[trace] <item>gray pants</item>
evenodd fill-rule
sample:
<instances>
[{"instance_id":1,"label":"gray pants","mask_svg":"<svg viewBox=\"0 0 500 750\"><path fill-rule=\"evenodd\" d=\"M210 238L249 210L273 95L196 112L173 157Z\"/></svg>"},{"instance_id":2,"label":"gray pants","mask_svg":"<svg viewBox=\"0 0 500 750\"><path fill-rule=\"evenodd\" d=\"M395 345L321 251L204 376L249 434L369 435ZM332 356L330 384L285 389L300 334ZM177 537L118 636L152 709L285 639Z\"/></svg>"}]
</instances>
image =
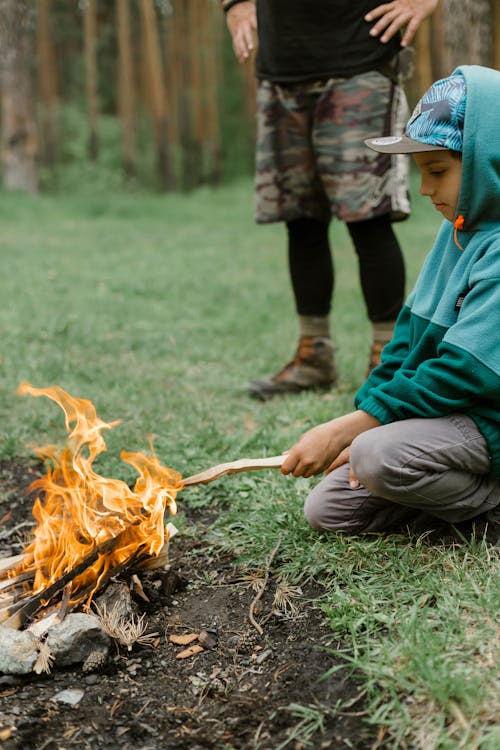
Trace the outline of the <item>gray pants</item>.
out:
<instances>
[{"instance_id":1,"label":"gray pants","mask_svg":"<svg viewBox=\"0 0 500 750\"><path fill-rule=\"evenodd\" d=\"M395 530L405 525L432 526L436 519L451 523L459 523L481 515L492 524L500 520L500 480L490 477L490 463L486 441L472 420L464 415L458 414L440 418L404 420L372 429L358 436L351 445L350 458L354 472L362 486L354 489L349 486L349 464L344 465L327 476L315 487L306 500L305 515L310 524L318 530L347 532L352 534Z\"/></svg>"}]
</instances>

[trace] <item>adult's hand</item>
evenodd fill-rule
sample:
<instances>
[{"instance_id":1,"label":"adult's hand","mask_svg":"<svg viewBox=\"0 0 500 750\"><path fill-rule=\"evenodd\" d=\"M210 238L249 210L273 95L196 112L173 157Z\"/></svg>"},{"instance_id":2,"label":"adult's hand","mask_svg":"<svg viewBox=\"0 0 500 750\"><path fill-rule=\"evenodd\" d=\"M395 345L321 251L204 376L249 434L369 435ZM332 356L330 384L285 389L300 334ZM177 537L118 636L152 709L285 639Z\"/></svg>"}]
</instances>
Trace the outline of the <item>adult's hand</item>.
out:
<instances>
[{"instance_id":1,"label":"adult's hand","mask_svg":"<svg viewBox=\"0 0 500 750\"><path fill-rule=\"evenodd\" d=\"M287 474L291 473L295 477L310 477L324 471L329 472L348 459L348 453L344 452L356 436L367 430L381 425L378 420L362 410L359 410L319 425L304 433L297 443L289 449L285 460L281 468L282 473Z\"/></svg>"},{"instance_id":2,"label":"adult's hand","mask_svg":"<svg viewBox=\"0 0 500 750\"><path fill-rule=\"evenodd\" d=\"M254 37L257 27L256 8L254 2L246 1L234 5L226 14L227 25L232 37L234 51L237 58L240 63L245 62L249 57L255 46Z\"/></svg>"},{"instance_id":3,"label":"adult's hand","mask_svg":"<svg viewBox=\"0 0 500 750\"><path fill-rule=\"evenodd\" d=\"M437 5L438 0L395 0L378 6L363 17L369 22L376 21L369 33L373 36L379 36L382 43L388 42L401 28L406 27L401 42L401 47L406 47L411 41L420 24L427 16L431 14Z\"/></svg>"}]
</instances>

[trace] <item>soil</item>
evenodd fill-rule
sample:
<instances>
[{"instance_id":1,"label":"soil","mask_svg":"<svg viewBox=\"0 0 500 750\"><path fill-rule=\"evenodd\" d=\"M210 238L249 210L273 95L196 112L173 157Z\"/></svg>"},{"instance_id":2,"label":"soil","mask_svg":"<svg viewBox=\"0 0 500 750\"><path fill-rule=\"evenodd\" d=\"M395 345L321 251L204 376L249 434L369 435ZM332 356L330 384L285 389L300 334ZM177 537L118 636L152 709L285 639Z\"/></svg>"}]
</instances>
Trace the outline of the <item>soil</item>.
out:
<instances>
[{"instance_id":1,"label":"soil","mask_svg":"<svg viewBox=\"0 0 500 750\"><path fill-rule=\"evenodd\" d=\"M231 557L216 550L203 539L213 519L211 510L185 510L192 534L178 534L171 542L170 562L175 586L157 588L150 572L141 580L150 602L138 600L139 609L148 618L148 632L158 632L154 645L134 645L131 650L114 648L105 666L87 675L78 665L39 676L33 673L25 676L0 675L0 747L4 750L57 750L110 748L122 750L241 750L356 748L360 750L377 747L376 729L365 722L362 691L344 667L315 599L319 591L303 591L294 613L272 610L275 583L271 577L261 600L262 610L254 617L264 625L261 637L249 619L250 606L257 594ZM27 494L28 485L41 473L39 468L16 461L4 461L0 463L0 558L21 552L27 526L10 533L15 527L30 521L33 498ZM198 633L208 631L208 646L196 655L181 660L176 657L183 647L169 642L170 634ZM75 707L54 700L55 695L66 688L83 690L83 697ZM293 709L293 704L307 707L305 714ZM322 718L322 726L313 725L318 716ZM324 674L337 667L329 676Z\"/></svg>"}]
</instances>

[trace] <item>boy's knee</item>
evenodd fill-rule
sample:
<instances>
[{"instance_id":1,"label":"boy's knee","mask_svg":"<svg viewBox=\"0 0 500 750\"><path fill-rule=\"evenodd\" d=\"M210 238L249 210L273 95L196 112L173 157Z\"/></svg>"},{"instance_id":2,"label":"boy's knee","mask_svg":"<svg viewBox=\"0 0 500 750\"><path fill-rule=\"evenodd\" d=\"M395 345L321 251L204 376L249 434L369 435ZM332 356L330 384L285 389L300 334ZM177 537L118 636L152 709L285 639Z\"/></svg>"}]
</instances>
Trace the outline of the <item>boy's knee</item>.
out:
<instances>
[{"instance_id":1,"label":"boy's knee","mask_svg":"<svg viewBox=\"0 0 500 750\"><path fill-rule=\"evenodd\" d=\"M349 486L349 466L346 464L333 472L322 480L310 493L305 501L304 512L307 521L316 531L338 532L356 534L363 530L366 523L366 516L359 509L360 504L356 494Z\"/></svg>"},{"instance_id":2,"label":"boy's knee","mask_svg":"<svg viewBox=\"0 0 500 750\"><path fill-rule=\"evenodd\" d=\"M324 492L320 491L319 486L313 489L306 499L304 507L304 515L311 527L318 531L322 531L327 530L328 526L326 515L326 501L324 496Z\"/></svg>"},{"instance_id":3,"label":"boy's knee","mask_svg":"<svg viewBox=\"0 0 500 750\"><path fill-rule=\"evenodd\" d=\"M390 499L398 494L401 490L401 474L395 451L395 445L391 449L390 442L383 438L382 434L377 428L361 434L353 440L350 451L350 459L353 470L360 483L375 496Z\"/></svg>"}]
</instances>

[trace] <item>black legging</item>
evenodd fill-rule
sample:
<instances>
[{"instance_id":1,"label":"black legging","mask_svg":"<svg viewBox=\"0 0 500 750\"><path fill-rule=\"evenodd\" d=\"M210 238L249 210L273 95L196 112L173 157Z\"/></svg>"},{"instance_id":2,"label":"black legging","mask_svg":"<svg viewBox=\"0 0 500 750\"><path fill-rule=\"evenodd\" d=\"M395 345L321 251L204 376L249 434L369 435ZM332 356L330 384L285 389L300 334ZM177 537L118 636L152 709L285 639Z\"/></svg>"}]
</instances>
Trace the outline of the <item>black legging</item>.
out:
<instances>
[{"instance_id":1,"label":"black legging","mask_svg":"<svg viewBox=\"0 0 500 750\"><path fill-rule=\"evenodd\" d=\"M346 223L358 257L360 281L369 319L373 322L393 321L397 316L404 300L405 276L404 262L399 244L387 214L366 221ZM324 316L329 315L334 284L334 269L328 235L329 223L312 218L302 218L287 223L289 263L292 284L298 314L310 316Z\"/></svg>"}]
</instances>

